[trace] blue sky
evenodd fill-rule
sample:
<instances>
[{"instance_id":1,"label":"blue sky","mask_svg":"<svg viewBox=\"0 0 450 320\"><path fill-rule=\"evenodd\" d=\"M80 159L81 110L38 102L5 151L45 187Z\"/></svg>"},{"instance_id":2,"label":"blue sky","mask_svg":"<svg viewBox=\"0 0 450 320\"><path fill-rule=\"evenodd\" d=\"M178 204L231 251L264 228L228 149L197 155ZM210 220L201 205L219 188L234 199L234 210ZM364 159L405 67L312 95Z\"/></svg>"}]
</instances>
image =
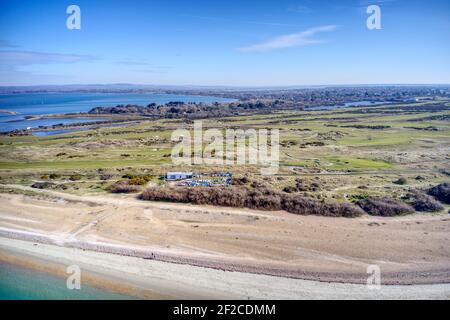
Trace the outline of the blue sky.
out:
<instances>
[{"instance_id":1,"label":"blue sky","mask_svg":"<svg viewBox=\"0 0 450 320\"><path fill-rule=\"evenodd\" d=\"M134 83L138 84L183 85L276 86L297 85L412 83L450 83L450 0L394 0L264 1L202 1L86 0L0 0L0 85L84 84L111 83ZM366 9L369 4L378 4L381 9L382 30L369 30L366 26L367 14ZM68 30L66 8L73 3L81 8L81 30Z\"/></svg>"}]
</instances>

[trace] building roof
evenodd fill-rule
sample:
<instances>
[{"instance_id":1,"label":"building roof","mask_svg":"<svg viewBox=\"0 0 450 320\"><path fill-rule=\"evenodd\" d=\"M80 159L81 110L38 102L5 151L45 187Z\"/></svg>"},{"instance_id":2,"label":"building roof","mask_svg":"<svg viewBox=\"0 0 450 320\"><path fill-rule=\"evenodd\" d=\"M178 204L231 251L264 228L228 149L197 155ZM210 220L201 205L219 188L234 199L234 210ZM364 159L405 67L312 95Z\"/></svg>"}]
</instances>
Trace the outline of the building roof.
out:
<instances>
[{"instance_id":1,"label":"building roof","mask_svg":"<svg viewBox=\"0 0 450 320\"><path fill-rule=\"evenodd\" d=\"M194 173L190 172L167 172L166 175L191 175Z\"/></svg>"}]
</instances>

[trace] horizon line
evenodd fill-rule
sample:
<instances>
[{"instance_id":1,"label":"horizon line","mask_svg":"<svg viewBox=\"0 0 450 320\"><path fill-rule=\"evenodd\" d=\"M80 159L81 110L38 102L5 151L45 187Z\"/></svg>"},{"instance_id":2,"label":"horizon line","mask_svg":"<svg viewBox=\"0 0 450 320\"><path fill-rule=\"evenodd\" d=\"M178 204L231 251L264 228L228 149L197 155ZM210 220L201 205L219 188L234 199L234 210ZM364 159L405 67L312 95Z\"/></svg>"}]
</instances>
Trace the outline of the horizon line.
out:
<instances>
[{"instance_id":1,"label":"horizon line","mask_svg":"<svg viewBox=\"0 0 450 320\"><path fill-rule=\"evenodd\" d=\"M364 86L368 87L375 86L450 86L450 83L358 83L336 84L304 84L268 85L220 85L186 84L151 84L129 83L84 83L82 84L72 83L70 84L43 84L21 85L0 85L0 88L27 88L50 87L64 87L87 86L101 86L105 87L109 86L150 87L161 88L165 87L194 88L252 88L256 89L261 88L283 88L328 87L341 87Z\"/></svg>"}]
</instances>

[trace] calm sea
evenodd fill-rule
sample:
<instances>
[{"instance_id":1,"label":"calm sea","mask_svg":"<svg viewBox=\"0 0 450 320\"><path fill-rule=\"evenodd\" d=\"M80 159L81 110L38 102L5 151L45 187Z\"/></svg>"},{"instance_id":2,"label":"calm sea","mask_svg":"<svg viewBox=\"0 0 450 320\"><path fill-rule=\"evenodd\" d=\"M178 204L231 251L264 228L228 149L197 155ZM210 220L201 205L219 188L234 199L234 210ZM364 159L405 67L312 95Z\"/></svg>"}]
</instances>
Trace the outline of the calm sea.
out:
<instances>
[{"instance_id":1,"label":"calm sea","mask_svg":"<svg viewBox=\"0 0 450 320\"><path fill-rule=\"evenodd\" d=\"M129 299L133 299L133 297L127 296L86 285L82 283L80 290L68 290L66 286L66 279L54 276L49 274L7 264L0 263L0 300L52 300L56 299L61 300L106 300Z\"/></svg>"},{"instance_id":2,"label":"calm sea","mask_svg":"<svg viewBox=\"0 0 450 320\"><path fill-rule=\"evenodd\" d=\"M99 119L94 120L90 119L52 119L26 120L25 116L35 115L56 114L86 112L95 107L110 106L114 106L120 104L128 104L147 105L151 103L157 103L162 104L172 101L195 102L226 102L235 100L216 97L163 94L152 93L138 94L106 93L32 93L28 94L0 94L0 110L15 111L18 115L11 115L0 111L0 132L31 127L48 126L61 123L66 124L77 122L98 121Z\"/></svg>"}]
</instances>

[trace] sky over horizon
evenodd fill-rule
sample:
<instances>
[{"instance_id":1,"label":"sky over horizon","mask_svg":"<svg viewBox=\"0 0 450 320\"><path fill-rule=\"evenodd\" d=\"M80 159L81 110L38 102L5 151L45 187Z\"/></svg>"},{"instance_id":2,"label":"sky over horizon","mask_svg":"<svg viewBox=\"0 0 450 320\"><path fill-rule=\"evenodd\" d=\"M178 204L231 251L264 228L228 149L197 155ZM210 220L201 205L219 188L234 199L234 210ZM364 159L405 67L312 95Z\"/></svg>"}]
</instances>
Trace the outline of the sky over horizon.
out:
<instances>
[{"instance_id":1,"label":"sky over horizon","mask_svg":"<svg viewBox=\"0 0 450 320\"><path fill-rule=\"evenodd\" d=\"M99 0L49 0L45 1L27 0L0 0L0 85L108 84L122 83L165 85L249 86L341 85L346 84L450 84L450 0L392 0L264 1L191 1ZM66 26L67 15L66 10L69 5L78 5L81 10L81 30L69 30ZM369 14L365 11L369 5L378 5L381 9L381 30L369 30L365 24Z\"/></svg>"}]
</instances>

